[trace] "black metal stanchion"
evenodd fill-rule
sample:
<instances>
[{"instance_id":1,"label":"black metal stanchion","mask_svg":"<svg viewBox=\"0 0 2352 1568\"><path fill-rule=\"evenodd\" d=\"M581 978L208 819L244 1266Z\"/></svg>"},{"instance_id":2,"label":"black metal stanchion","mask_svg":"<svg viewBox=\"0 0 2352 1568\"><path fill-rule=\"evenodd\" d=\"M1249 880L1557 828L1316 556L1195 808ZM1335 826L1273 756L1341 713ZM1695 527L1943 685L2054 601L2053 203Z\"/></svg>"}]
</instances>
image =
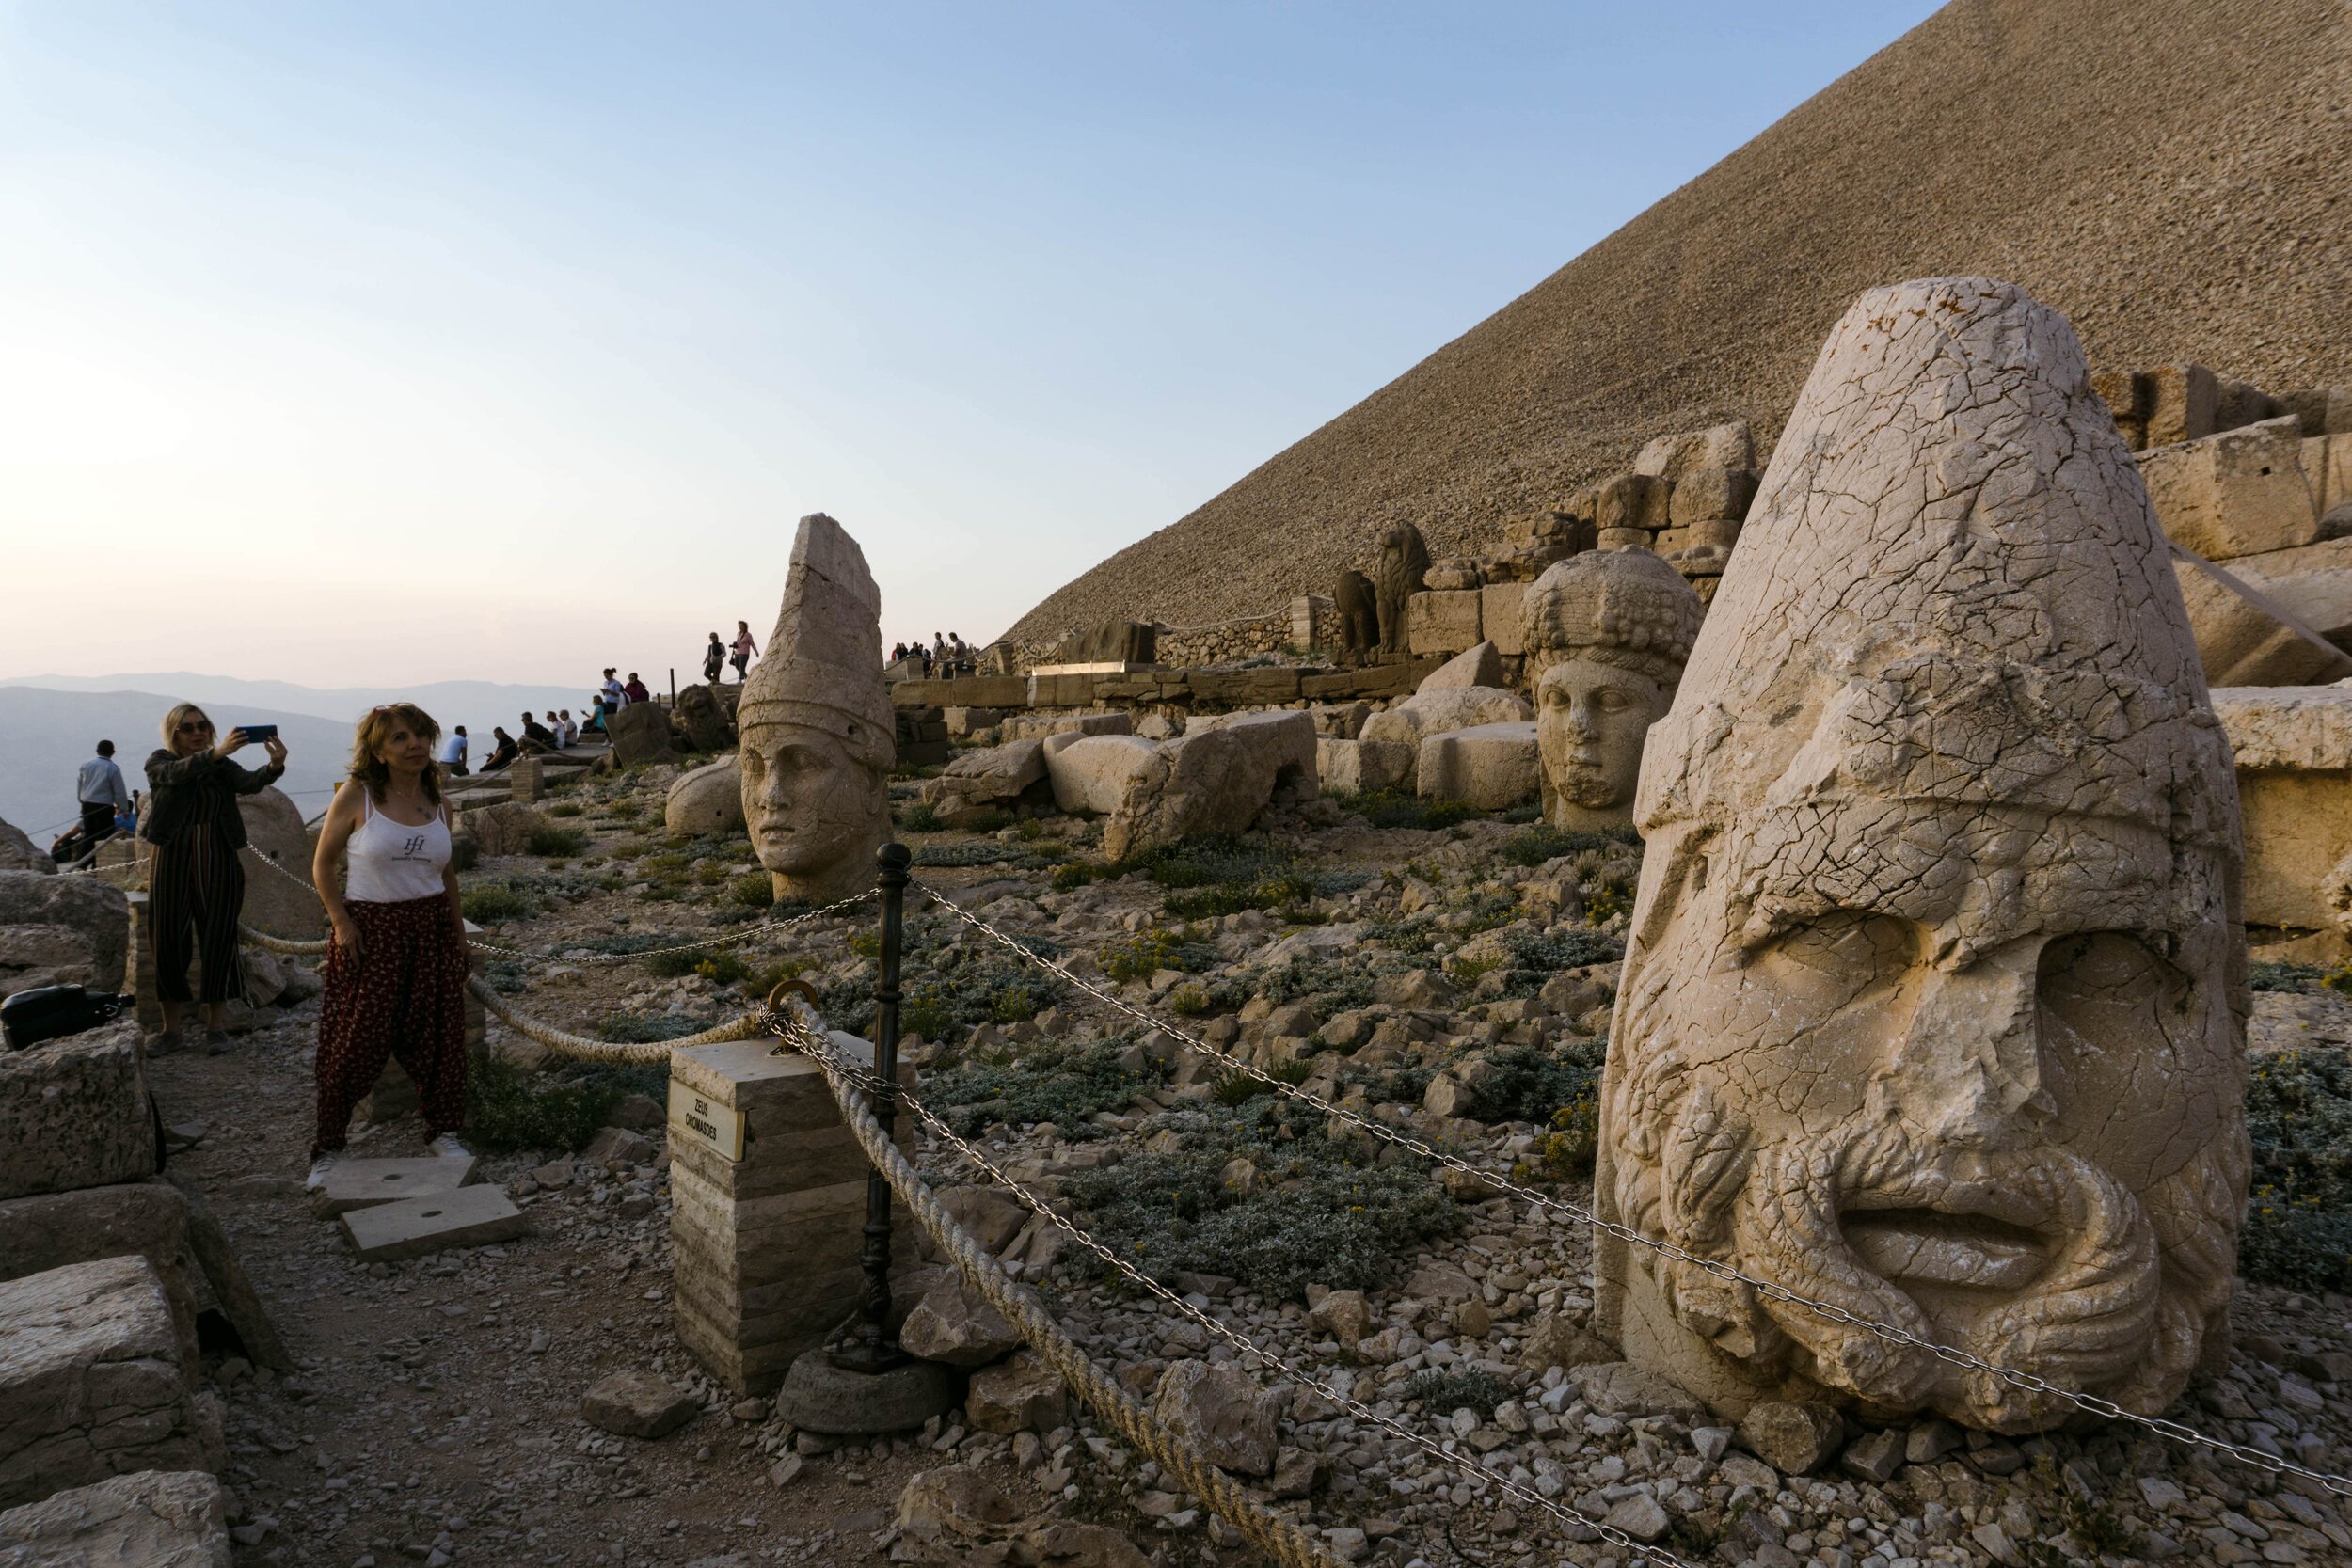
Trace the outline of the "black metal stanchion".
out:
<instances>
[{"instance_id":1,"label":"black metal stanchion","mask_svg":"<svg viewBox=\"0 0 2352 1568\"><path fill-rule=\"evenodd\" d=\"M895 1124L904 893L910 879L911 850L892 841L877 850L882 898L882 927L875 1037L873 1114L885 1138L895 1137ZM889 1329L892 1234L892 1196L886 1180L878 1171L869 1174L862 1260L865 1275L857 1323L831 1357L834 1365L851 1370L876 1373L910 1360Z\"/></svg>"}]
</instances>

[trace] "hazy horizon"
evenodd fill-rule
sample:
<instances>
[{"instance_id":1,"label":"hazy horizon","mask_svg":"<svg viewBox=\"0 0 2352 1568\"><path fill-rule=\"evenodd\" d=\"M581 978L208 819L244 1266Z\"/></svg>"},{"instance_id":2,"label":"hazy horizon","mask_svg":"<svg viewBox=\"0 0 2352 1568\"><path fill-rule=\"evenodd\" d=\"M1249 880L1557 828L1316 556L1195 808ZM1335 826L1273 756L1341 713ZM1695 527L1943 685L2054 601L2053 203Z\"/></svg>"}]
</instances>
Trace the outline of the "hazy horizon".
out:
<instances>
[{"instance_id":1,"label":"hazy horizon","mask_svg":"<svg viewBox=\"0 0 2352 1568\"><path fill-rule=\"evenodd\" d=\"M1401 5L1186 8L703 6L676 13L613 6L306 8L237 0L199 8L95 1L0 10L0 327L12 348L0 393L0 515L24 593L0 626L0 673L200 668L344 686L472 677L574 686L603 665L697 668L706 634L746 619L765 642L798 516L826 510L860 539L884 594L884 642L947 630L984 642L1065 579L1188 511L1515 297L1922 18L1931 5L1691 6L1669 11L1514 4L1440 13Z\"/></svg>"}]
</instances>

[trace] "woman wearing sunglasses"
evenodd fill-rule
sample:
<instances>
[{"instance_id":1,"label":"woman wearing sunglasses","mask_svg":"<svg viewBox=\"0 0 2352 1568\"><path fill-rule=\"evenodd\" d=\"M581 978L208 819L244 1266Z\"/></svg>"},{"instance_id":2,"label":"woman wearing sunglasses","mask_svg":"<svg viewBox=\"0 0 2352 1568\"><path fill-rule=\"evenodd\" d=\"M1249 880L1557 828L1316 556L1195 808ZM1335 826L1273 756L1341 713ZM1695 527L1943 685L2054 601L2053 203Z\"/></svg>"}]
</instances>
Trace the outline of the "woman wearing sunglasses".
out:
<instances>
[{"instance_id":1,"label":"woman wearing sunglasses","mask_svg":"<svg viewBox=\"0 0 2352 1568\"><path fill-rule=\"evenodd\" d=\"M153 846L149 881L157 990L165 1029L150 1049L160 1055L183 1043L181 1023L191 998L188 974L191 958L200 950L201 969L197 997L202 1004L208 1050L216 1054L227 1049L226 1002L242 991L238 929L246 879L237 854L248 840L235 796L260 792L282 776L286 747L274 736L262 742L271 761L251 771L229 759L249 743L242 729L218 737L202 708L184 702L173 707L163 720L164 747L147 759L145 769L151 794L139 835Z\"/></svg>"}]
</instances>

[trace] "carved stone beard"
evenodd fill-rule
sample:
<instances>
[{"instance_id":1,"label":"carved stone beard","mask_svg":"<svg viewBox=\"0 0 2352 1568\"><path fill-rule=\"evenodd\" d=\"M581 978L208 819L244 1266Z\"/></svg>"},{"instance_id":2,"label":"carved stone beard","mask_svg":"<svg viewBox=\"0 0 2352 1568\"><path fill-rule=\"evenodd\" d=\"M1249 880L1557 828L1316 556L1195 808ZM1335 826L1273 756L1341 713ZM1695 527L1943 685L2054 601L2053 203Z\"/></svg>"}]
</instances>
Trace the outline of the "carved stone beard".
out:
<instances>
[{"instance_id":1,"label":"carved stone beard","mask_svg":"<svg viewBox=\"0 0 2352 1568\"><path fill-rule=\"evenodd\" d=\"M1616 1206L1625 1224L1772 1287L1909 1335L2151 1413L2177 1397L2226 1308L2235 1236L2231 1196L2244 1180L2231 1139L2217 1139L2141 1201L2112 1176L2059 1147L1955 1156L1901 1127L1858 1115L1832 1132L1759 1147L1708 1084L1691 1078L1678 1053L1665 1048L1618 1082L1631 1157L1614 1162ZM1793 1371L1891 1412L1927 1407L1964 1424L2006 1433L2046 1429L2081 1414L2071 1401L2027 1390L1680 1260L1631 1247L1677 1321L1767 1380ZM1956 1237L1879 1232L1870 1216L1928 1212L1959 1217ZM1908 1291L1880 1270L1889 1265L1945 1279L1950 1288ZM1987 1308L1985 1283L2025 1275L2004 1300Z\"/></svg>"}]
</instances>

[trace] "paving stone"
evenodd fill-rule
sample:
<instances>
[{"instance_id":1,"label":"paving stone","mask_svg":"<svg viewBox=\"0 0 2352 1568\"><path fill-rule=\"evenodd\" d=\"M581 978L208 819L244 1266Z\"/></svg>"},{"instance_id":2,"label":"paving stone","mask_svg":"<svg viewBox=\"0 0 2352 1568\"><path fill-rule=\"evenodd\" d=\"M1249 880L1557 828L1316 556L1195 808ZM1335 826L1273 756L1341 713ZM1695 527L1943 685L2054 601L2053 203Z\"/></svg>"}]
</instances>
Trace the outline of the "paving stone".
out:
<instances>
[{"instance_id":1,"label":"paving stone","mask_svg":"<svg viewBox=\"0 0 2352 1568\"><path fill-rule=\"evenodd\" d=\"M199 1471L145 1470L56 1493L45 1499L0 1512L0 1564L8 1568L230 1568L232 1557L222 1486L214 1476Z\"/></svg>"},{"instance_id":2,"label":"paving stone","mask_svg":"<svg viewBox=\"0 0 2352 1568\"><path fill-rule=\"evenodd\" d=\"M514 1239L529 1230L528 1219L500 1187L481 1184L459 1188L446 1196L408 1199L348 1212L340 1220L355 1250L362 1259L389 1261L415 1258L451 1247L479 1245Z\"/></svg>"},{"instance_id":3,"label":"paving stone","mask_svg":"<svg viewBox=\"0 0 2352 1568\"><path fill-rule=\"evenodd\" d=\"M351 1211L408 1199L444 1197L477 1180L477 1161L472 1155L458 1157L432 1157L345 1160L338 1164L311 1200L312 1211L319 1218L330 1218Z\"/></svg>"}]
</instances>

